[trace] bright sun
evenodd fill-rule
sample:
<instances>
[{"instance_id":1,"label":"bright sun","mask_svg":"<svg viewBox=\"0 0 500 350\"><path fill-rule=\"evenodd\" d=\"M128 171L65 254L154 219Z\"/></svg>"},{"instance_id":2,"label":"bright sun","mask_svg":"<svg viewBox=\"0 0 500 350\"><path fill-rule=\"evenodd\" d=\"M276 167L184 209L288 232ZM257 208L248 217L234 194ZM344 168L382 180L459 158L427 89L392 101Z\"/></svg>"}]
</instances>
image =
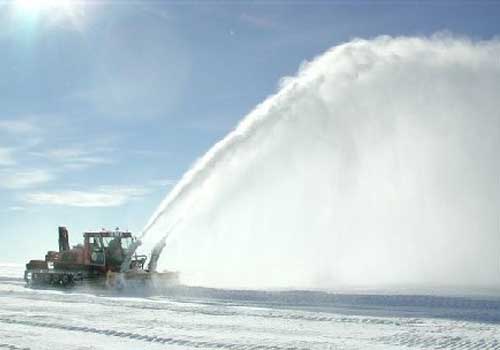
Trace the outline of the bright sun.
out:
<instances>
[{"instance_id":1,"label":"bright sun","mask_svg":"<svg viewBox=\"0 0 500 350\"><path fill-rule=\"evenodd\" d=\"M13 8L20 16L31 20L42 20L51 23L68 23L74 28L81 29L83 25L85 14L83 3L83 1L71 0L15 0L13 3Z\"/></svg>"}]
</instances>

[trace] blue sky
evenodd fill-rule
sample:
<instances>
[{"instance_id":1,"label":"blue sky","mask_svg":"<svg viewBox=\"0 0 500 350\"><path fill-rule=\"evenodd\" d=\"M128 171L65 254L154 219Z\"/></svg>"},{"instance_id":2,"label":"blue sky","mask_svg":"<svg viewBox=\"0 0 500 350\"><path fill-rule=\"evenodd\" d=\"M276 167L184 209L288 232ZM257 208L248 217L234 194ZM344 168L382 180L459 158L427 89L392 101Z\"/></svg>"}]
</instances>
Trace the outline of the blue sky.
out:
<instances>
[{"instance_id":1,"label":"blue sky","mask_svg":"<svg viewBox=\"0 0 500 350\"><path fill-rule=\"evenodd\" d=\"M489 39L500 34L500 5L494 2L316 2L171 2L163 1L79 2L47 0L35 4L29 0L0 2L0 238L3 243L2 261L23 262L29 258L43 257L46 250L57 247L57 225L68 225L73 245L80 241L82 232L87 229L122 227L138 233L163 197L195 160L230 130L257 104L277 89L281 78L295 73L303 61L309 60L335 45L357 37L370 38L380 35L430 35L441 30L478 39Z\"/></svg>"}]
</instances>

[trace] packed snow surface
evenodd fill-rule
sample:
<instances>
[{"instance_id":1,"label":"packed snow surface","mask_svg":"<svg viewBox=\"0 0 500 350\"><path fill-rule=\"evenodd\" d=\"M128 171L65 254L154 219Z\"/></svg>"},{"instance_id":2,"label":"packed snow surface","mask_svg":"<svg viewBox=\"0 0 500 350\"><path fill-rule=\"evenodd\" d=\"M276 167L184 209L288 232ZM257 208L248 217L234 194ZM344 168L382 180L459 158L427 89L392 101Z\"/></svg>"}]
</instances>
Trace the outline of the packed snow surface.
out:
<instances>
[{"instance_id":1,"label":"packed snow surface","mask_svg":"<svg viewBox=\"0 0 500 350\"><path fill-rule=\"evenodd\" d=\"M0 264L0 349L87 349L240 349L289 350L313 349L500 349L500 299L492 297L458 297L373 294L331 294L326 292L288 291L259 291L225 290L185 287L153 293L111 294L104 291L72 291L34 290L25 288L22 280L23 266Z\"/></svg>"}]
</instances>

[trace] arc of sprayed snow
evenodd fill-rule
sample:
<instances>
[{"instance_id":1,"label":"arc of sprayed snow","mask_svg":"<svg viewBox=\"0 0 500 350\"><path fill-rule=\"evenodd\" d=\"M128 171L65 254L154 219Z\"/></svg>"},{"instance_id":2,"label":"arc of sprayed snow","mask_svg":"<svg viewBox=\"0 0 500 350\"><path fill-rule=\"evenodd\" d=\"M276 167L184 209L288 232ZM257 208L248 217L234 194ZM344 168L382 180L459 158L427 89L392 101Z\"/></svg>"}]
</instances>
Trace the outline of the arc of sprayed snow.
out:
<instances>
[{"instance_id":1,"label":"arc of sprayed snow","mask_svg":"<svg viewBox=\"0 0 500 350\"><path fill-rule=\"evenodd\" d=\"M296 87L298 78L288 79L283 88L260 104L241 121L236 128L225 137L219 141L201 158L197 161L191 169L186 172L179 182L168 195L151 218L143 230L140 238L142 240L163 215L175 206L175 202L181 198L191 190L194 185L202 181L211 171L215 167L217 163L225 157L228 149L232 149L236 145L244 143L248 140L259 130L264 126L274 124L280 120L282 113L277 113L277 118L265 118L276 103L276 99L280 99Z\"/></svg>"},{"instance_id":2,"label":"arc of sprayed snow","mask_svg":"<svg viewBox=\"0 0 500 350\"><path fill-rule=\"evenodd\" d=\"M339 45L320 55L315 58L310 62L306 61L300 66L296 75L292 77L285 77L281 80L279 88L277 92L267 98L248 114L243 119L236 128L221 140L216 143L210 150L195 163L193 167L184 174L179 182L162 202L157 210L150 219L143 230L140 238L142 240L163 215L164 215L175 206L175 203L190 191L196 183L200 182L207 177L216 164L226 156L228 149L232 149L235 145L242 144L248 140L265 126L274 124L283 118L285 113L269 113L275 108L280 105L279 101L298 88L303 86L316 79L318 75L316 70L311 69L316 63L328 61L329 54L336 54L348 50L350 46L368 42L367 40L357 39L357 40ZM386 41L389 37L379 37L379 40ZM270 114L273 118L269 118Z\"/></svg>"},{"instance_id":3,"label":"arc of sprayed snow","mask_svg":"<svg viewBox=\"0 0 500 350\"><path fill-rule=\"evenodd\" d=\"M275 108L279 108L279 101L297 88L305 85L318 78L318 70L313 68L317 65L324 66L331 60L331 55L343 54L352 55L352 49L370 43L372 48L374 43L385 46L389 44L403 40L408 41L408 38L402 37L393 38L389 36L381 36L371 40L357 39L337 46L309 62L303 63L294 77L287 77L283 79L278 91L260 104L243 119L234 130L216 144L186 172L178 183L163 201L147 223L141 234L141 240L145 237L159 219L175 207L176 202L192 190L194 186L208 176L217 163L225 157L234 146L245 142L258 132L264 126L274 124L283 118L284 113L268 113ZM411 43L418 46L427 40L434 41L442 41L442 37L436 36L429 39L412 38ZM354 68L362 68L366 65L362 56L357 62L355 56ZM344 74L340 77L350 80L356 79L357 74L349 75ZM385 53L377 51L378 56ZM445 40L445 44L449 45L449 42Z\"/></svg>"}]
</instances>

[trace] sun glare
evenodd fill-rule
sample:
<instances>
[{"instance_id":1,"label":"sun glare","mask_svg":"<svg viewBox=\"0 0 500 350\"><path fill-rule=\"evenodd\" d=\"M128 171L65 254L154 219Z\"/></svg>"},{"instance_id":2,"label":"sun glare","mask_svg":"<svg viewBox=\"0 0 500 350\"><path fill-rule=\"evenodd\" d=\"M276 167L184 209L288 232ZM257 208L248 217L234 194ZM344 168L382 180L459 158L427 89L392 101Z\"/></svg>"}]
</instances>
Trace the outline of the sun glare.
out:
<instances>
[{"instance_id":1,"label":"sun glare","mask_svg":"<svg viewBox=\"0 0 500 350\"><path fill-rule=\"evenodd\" d=\"M13 8L17 15L30 21L42 21L45 23L54 23L69 22L71 27L81 29L83 24L85 13L82 2L73 0L15 0L13 3Z\"/></svg>"}]
</instances>

